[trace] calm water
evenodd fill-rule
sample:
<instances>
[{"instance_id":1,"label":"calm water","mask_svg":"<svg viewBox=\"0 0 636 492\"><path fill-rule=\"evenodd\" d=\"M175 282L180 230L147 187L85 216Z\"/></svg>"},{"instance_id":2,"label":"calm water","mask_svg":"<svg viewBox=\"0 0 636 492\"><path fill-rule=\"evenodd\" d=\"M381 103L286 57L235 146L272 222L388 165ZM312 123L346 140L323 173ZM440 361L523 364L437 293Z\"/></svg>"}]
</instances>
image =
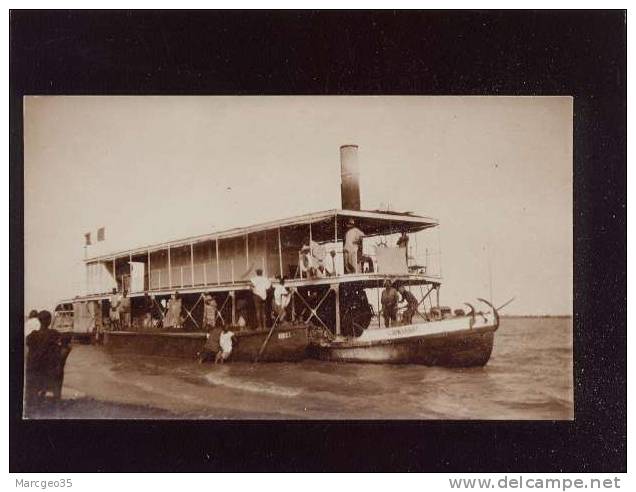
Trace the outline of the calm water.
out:
<instances>
[{"instance_id":1,"label":"calm water","mask_svg":"<svg viewBox=\"0 0 636 492\"><path fill-rule=\"evenodd\" d=\"M459 369L435 368L414 365L402 366L333 363L310 360L301 363L200 365L188 360L124 355L112 356L101 347L76 345L67 362L63 398L70 400L94 402L80 412L71 404L54 416L75 418L175 416L179 418L406 419L573 419L572 344L572 321L568 318L504 318L496 335L493 355L485 368ZM133 405L136 413L126 413ZM95 400L109 403L102 406ZM119 411L112 411L113 404Z\"/></svg>"}]
</instances>

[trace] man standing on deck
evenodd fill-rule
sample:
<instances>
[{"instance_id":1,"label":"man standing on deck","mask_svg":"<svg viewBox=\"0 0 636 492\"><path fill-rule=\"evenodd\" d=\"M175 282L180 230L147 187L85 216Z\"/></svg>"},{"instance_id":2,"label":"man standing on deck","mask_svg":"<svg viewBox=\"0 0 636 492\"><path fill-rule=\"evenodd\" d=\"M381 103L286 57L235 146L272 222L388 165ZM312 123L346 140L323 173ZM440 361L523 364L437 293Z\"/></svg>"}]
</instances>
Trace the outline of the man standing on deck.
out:
<instances>
[{"instance_id":1,"label":"man standing on deck","mask_svg":"<svg viewBox=\"0 0 636 492\"><path fill-rule=\"evenodd\" d=\"M127 295L127 290L124 289L120 305L120 319L122 326L126 329L130 329L131 325L131 299Z\"/></svg>"},{"instance_id":2,"label":"man standing on deck","mask_svg":"<svg viewBox=\"0 0 636 492\"><path fill-rule=\"evenodd\" d=\"M394 287L389 279L384 280L384 289L381 295L382 312L385 325L387 328L395 324L397 317L398 302L399 300L398 292Z\"/></svg>"},{"instance_id":3,"label":"man standing on deck","mask_svg":"<svg viewBox=\"0 0 636 492\"><path fill-rule=\"evenodd\" d=\"M344 249L343 248L344 258L344 264L345 274L352 273L356 273L360 271L358 259L362 251L362 242L364 234L361 230L356 227L353 219L349 219L347 223L347 230L345 234Z\"/></svg>"},{"instance_id":4,"label":"man standing on deck","mask_svg":"<svg viewBox=\"0 0 636 492\"><path fill-rule=\"evenodd\" d=\"M275 286L274 293L274 304L275 314L279 322L285 321L286 317L286 309L289 303L290 299L290 294L288 290L285 286L285 278L280 276L279 283Z\"/></svg>"},{"instance_id":5,"label":"man standing on deck","mask_svg":"<svg viewBox=\"0 0 636 492\"><path fill-rule=\"evenodd\" d=\"M109 299L110 305L110 311L111 331L118 331L120 328L120 311L121 297L118 292L116 288L112 288L112 293Z\"/></svg>"},{"instance_id":6,"label":"man standing on deck","mask_svg":"<svg viewBox=\"0 0 636 492\"><path fill-rule=\"evenodd\" d=\"M251 279L253 298L256 314L256 319L257 329L265 329L265 302L267 298L267 291L271 288L271 284L270 280L262 275L263 273L262 269L258 268L256 271L256 276Z\"/></svg>"},{"instance_id":7,"label":"man standing on deck","mask_svg":"<svg viewBox=\"0 0 636 492\"><path fill-rule=\"evenodd\" d=\"M398 290L402 297L401 302L406 302L407 304L405 311L403 312L402 319L403 324L411 324L413 316L415 315L418 310L419 303L416 298L404 285L400 285Z\"/></svg>"},{"instance_id":8,"label":"man standing on deck","mask_svg":"<svg viewBox=\"0 0 636 492\"><path fill-rule=\"evenodd\" d=\"M153 299L149 296L148 291L145 291L143 301L143 317L142 326L143 330L149 330L152 326Z\"/></svg>"},{"instance_id":9,"label":"man standing on deck","mask_svg":"<svg viewBox=\"0 0 636 492\"><path fill-rule=\"evenodd\" d=\"M204 295L204 312L203 325L204 329L214 328L216 325L216 320L218 312L217 303L213 296L208 293Z\"/></svg>"}]
</instances>

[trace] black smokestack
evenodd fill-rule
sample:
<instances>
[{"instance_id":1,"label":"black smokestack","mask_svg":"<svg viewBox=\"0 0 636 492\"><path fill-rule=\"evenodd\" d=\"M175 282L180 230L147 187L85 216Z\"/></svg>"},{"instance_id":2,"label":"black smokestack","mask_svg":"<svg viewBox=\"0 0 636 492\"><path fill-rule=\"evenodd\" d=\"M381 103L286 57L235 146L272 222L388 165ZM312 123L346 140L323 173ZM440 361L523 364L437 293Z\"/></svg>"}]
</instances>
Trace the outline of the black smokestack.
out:
<instances>
[{"instance_id":1,"label":"black smokestack","mask_svg":"<svg viewBox=\"0 0 636 492\"><path fill-rule=\"evenodd\" d=\"M341 170L341 195L342 209L349 210L360 210L360 200L359 177L358 158L357 153L358 149L358 145L342 145L340 148Z\"/></svg>"}]
</instances>

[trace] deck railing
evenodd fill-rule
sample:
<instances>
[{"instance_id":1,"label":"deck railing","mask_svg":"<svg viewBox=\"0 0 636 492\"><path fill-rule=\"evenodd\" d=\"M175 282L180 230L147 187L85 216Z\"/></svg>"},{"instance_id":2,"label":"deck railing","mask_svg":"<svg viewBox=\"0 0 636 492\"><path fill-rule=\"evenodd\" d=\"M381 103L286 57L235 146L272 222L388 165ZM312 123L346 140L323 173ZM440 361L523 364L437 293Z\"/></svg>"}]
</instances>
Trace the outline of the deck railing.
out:
<instances>
[{"instance_id":1,"label":"deck railing","mask_svg":"<svg viewBox=\"0 0 636 492\"><path fill-rule=\"evenodd\" d=\"M205 286L230 285L243 282L248 279L237 279L234 272L233 263L225 264L218 270L215 262L197 263L193 265L173 266L170 272L165 268L154 268L149 272L147 285L150 290L174 289ZM407 272L424 274L430 277L441 277L441 270L440 265L441 255L439 251L431 251L427 250L417 255L409 255L407 262ZM334 250L336 254L332 257L328 252L324 260L325 267L330 273L335 270L330 276L344 276L344 262L342 250ZM378 264L376 252L364 250L364 256L366 260L363 265L363 270L356 275L378 273ZM307 278L306 272L297 266L290 265L288 276L295 278ZM302 261L299 254L298 266Z\"/></svg>"}]
</instances>

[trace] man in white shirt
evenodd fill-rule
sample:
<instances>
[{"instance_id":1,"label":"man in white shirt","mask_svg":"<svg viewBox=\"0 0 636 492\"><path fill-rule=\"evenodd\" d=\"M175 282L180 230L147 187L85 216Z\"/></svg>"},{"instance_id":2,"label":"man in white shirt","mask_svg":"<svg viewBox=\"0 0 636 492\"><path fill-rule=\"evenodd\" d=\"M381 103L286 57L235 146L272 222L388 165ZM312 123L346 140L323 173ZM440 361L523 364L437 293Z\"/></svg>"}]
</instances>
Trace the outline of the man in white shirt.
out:
<instances>
[{"instance_id":1,"label":"man in white shirt","mask_svg":"<svg viewBox=\"0 0 636 492\"><path fill-rule=\"evenodd\" d=\"M345 234L344 249L343 247L344 257L344 265L345 273L356 273L360 271L359 264L359 251L361 254L362 248L362 242L364 234L361 230L356 227L352 218L347 223L347 230Z\"/></svg>"},{"instance_id":2,"label":"man in white shirt","mask_svg":"<svg viewBox=\"0 0 636 492\"><path fill-rule=\"evenodd\" d=\"M120 313L121 301L122 299L116 288L112 288L112 293L109 299L110 303L110 311L111 331L118 331L120 328Z\"/></svg>"},{"instance_id":3,"label":"man in white shirt","mask_svg":"<svg viewBox=\"0 0 636 492\"><path fill-rule=\"evenodd\" d=\"M38 316L38 312L35 310L31 310L25 323L24 330L24 334L26 338L31 332L39 330L41 325Z\"/></svg>"},{"instance_id":4,"label":"man in white shirt","mask_svg":"<svg viewBox=\"0 0 636 492\"><path fill-rule=\"evenodd\" d=\"M271 288L271 284L270 280L262 275L263 271L260 268L256 270L256 276L251 279L253 298L255 307L256 315L257 329L265 329L265 301L267 297L267 291Z\"/></svg>"},{"instance_id":5,"label":"man in white shirt","mask_svg":"<svg viewBox=\"0 0 636 492\"><path fill-rule=\"evenodd\" d=\"M220 335L219 339L219 343L220 349L215 358L215 363L222 363L230 357L232 350L234 333L228 330L228 328L224 326Z\"/></svg>"},{"instance_id":6,"label":"man in white shirt","mask_svg":"<svg viewBox=\"0 0 636 492\"><path fill-rule=\"evenodd\" d=\"M275 286L274 291L274 304L275 314L280 322L284 321L286 317L286 309L289 303L290 299L290 293L287 289L284 284L285 282L285 278L280 278L279 283Z\"/></svg>"}]
</instances>

